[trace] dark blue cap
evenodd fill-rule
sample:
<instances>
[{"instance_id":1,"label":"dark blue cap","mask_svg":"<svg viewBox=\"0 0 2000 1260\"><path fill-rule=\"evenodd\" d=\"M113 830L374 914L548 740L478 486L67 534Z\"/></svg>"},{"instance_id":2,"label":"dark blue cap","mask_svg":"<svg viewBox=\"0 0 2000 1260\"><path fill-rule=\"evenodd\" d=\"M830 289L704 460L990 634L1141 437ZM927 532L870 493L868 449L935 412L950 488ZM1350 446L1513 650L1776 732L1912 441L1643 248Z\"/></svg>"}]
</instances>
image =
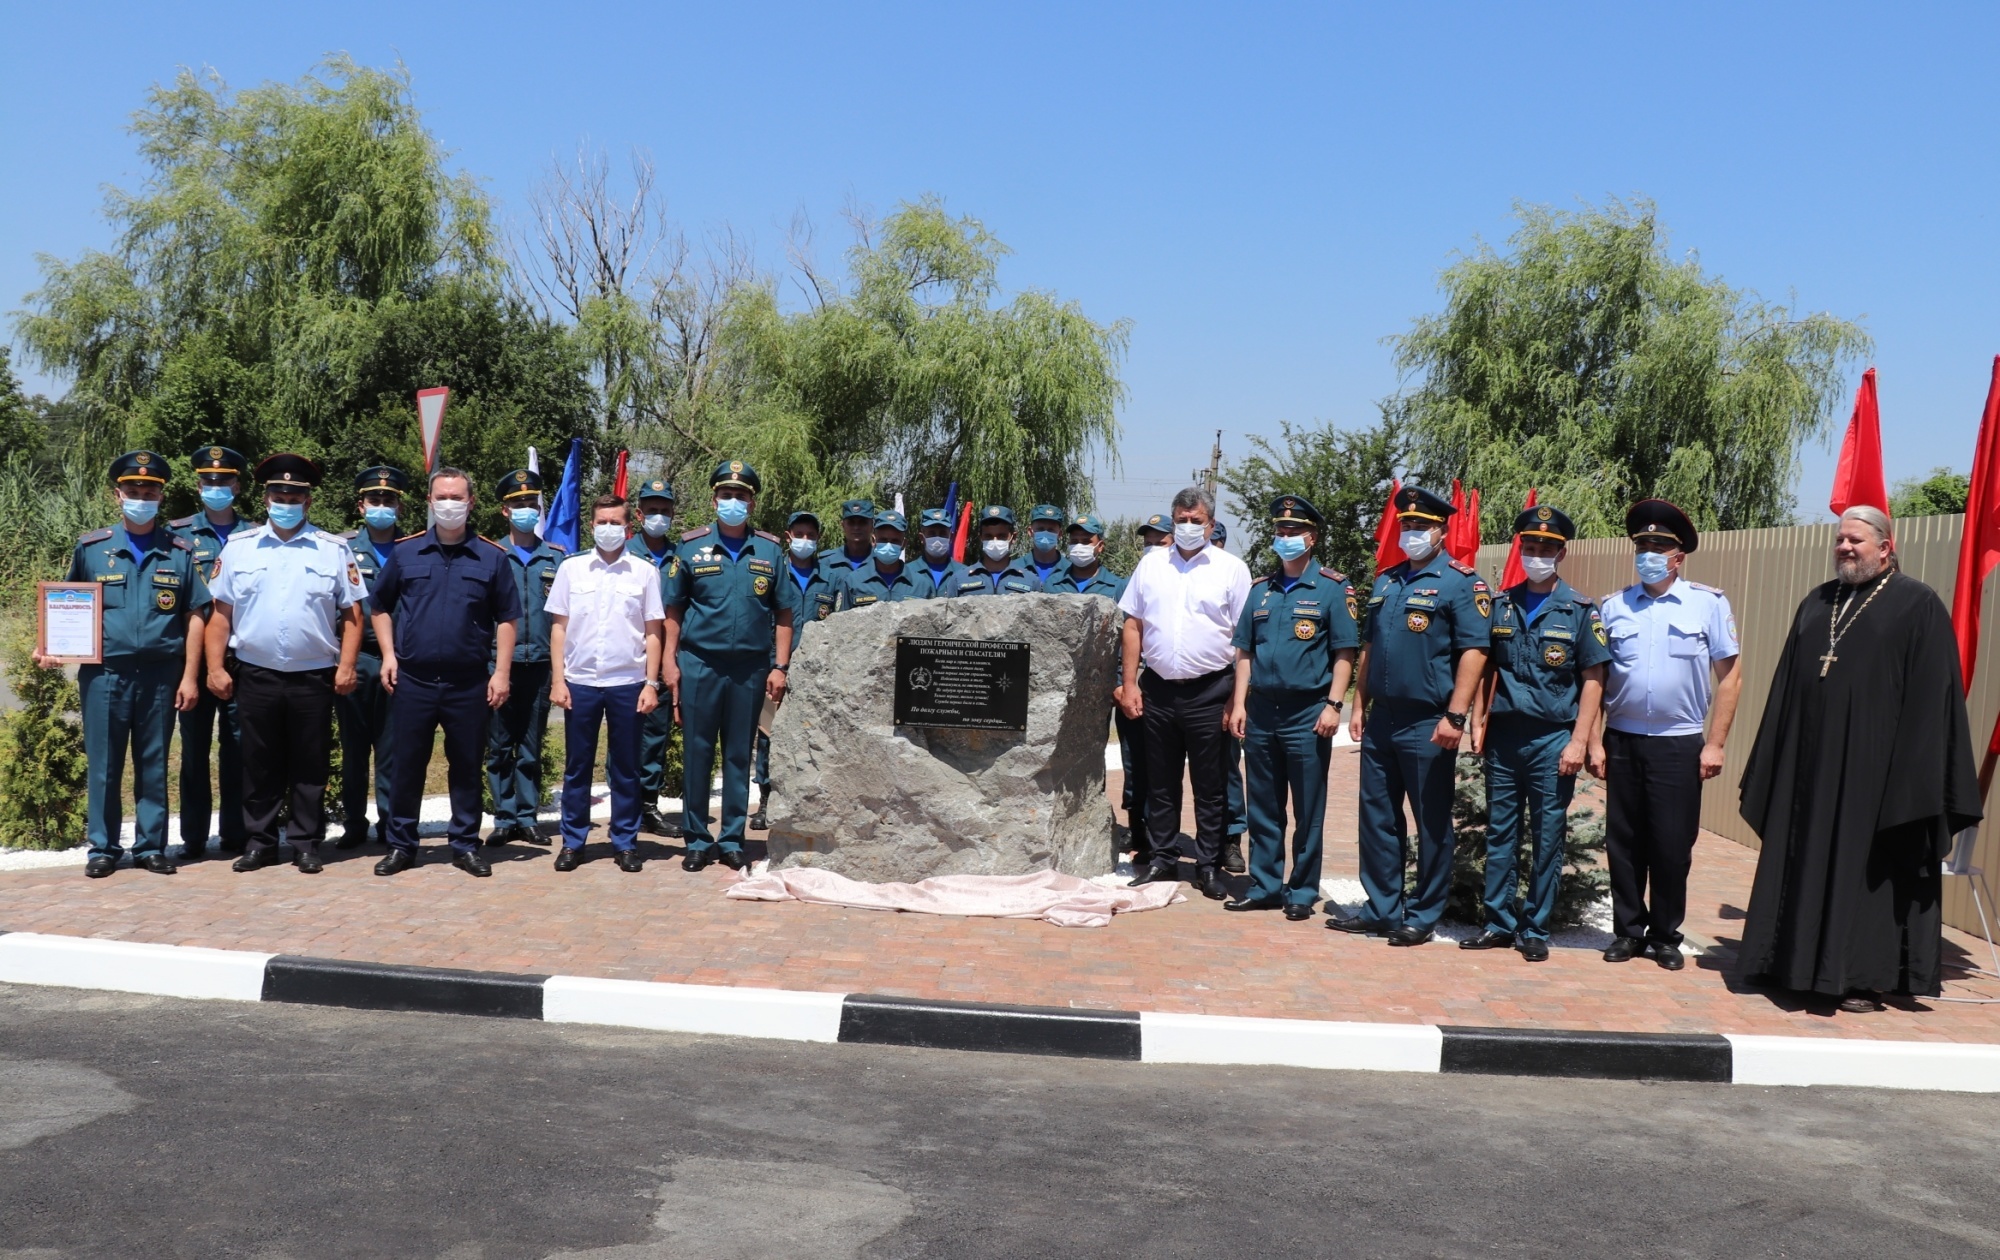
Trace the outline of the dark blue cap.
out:
<instances>
[{"instance_id":1,"label":"dark blue cap","mask_svg":"<svg viewBox=\"0 0 2000 1260\"><path fill-rule=\"evenodd\" d=\"M386 465L377 465L361 470L354 478L354 486L360 491L387 490L402 494L407 490L408 478L401 470Z\"/></svg>"},{"instance_id":2,"label":"dark blue cap","mask_svg":"<svg viewBox=\"0 0 2000 1260\"><path fill-rule=\"evenodd\" d=\"M1275 497L1270 504L1270 519L1273 523L1294 522L1305 524L1318 528L1324 524L1323 514L1308 500L1300 496L1287 494Z\"/></svg>"},{"instance_id":3,"label":"dark blue cap","mask_svg":"<svg viewBox=\"0 0 2000 1260\"><path fill-rule=\"evenodd\" d=\"M110 478L114 483L137 482L149 482L165 485L170 476L170 467L165 457L156 452L148 450L135 450L118 456L110 465Z\"/></svg>"},{"instance_id":4,"label":"dark blue cap","mask_svg":"<svg viewBox=\"0 0 2000 1260\"><path fill-rule=\"evenodd\" d=\"M1417 518L1441 524L1457 512L1449 501L1428 490L1415 486L1404 486L1394 495L1397 515Z\"/></svg>"},{"instance_id":5,"label":"dark blue cap","mask_svg":"<svg viewBox=\"0 0 2000 1260\"><path fill-rule=\"evenodd\" d=\"M195 449L189 457L196 475L205 474L243 475L249 467L247 458L233 449L218 445L207 445Z\"/></svg>"},{"instance_id":6,"label":"dark blue cap","mask_svg":"<svg viewBox=\"0 0 2000 1260\"><path fill-rule=\"evenodd\" d=\"M255 477L267 485L289 486L309 489L317 486L323 478L323 470L316 460L296 453L280 453L269 456L256 466Z\"/></svg>"},{"instance_id":7,"label":"dark blue cap","mask_svg":"<svg viewBox=\"0 0 2000 1260\"><path fill-rule=\"evenodd\" d=\"M1566 543L1576 537L1576 530L1570 518L1559 509L1549 505L1540 505L1524 509L1517 517L1513 531L1520 536L1545 538Z\"/></svg>"},{"instance_id":8,"label":"dark blue cap","mask_svg":"<svg viewBox=\"0 0 2000 1260\"><path fill-rule=\"evenodd\" d=\"M511 498L537 496L543 486L538 472L526 469L517 469L500 478L496 488L496 495L503 502Z\"/></svg>"},{"instance_id":9,"label":"dark blue cap","mask_svg":"<svg viewBox=\"0 0 2000 1260\"><path fill-rule=\"evenodd\" d=\"M711 489L732 486L749 490L753 495L760 492L761 480L755 469L747 462L740 460L724 460L719 463L711 475L710 483Z\"/></svg>"}]
</instances>

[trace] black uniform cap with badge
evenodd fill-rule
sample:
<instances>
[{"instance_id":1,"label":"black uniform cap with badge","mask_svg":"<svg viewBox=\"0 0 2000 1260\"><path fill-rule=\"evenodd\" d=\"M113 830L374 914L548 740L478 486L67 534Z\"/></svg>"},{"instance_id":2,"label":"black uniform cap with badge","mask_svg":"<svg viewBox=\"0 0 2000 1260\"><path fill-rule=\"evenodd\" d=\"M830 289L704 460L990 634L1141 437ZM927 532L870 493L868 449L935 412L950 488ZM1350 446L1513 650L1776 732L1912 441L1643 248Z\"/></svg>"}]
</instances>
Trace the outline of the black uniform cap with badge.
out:
<instances>
[{"instance_id":1,"label":"black uniform cap with badge","mask_svg":"<svg viewBox=\"0 0 2000 1260\"><path fill-rule=\"evenodd\" d=\"M711 475L710 484L711 489L730 487L745 489L755 496L761 489L761 480L755 469L743 460L724 460L719 463Z\"/></svg>"},{"instance_id":2,"label":"black uniform cap with badge","mask_svg":"<svg viewBox=\"0 0 2000 1260\"><path fill-rule=\"evenodd\" d=\"M1565 544L1576 537L1575 527L1570 518L1559 509L1549 505L1540 505L1524 509L1517 517L1514 526L1514 534L1523 537L1547 539Z\"/></svg>"},{"instance_id":3,"label":"black uniform cap with badge","mask_svg":"<svg viewBox=\"0 0 2000 1260\"><path fill-rule=\"evenodd\" d=\"M1426 526L1445 524L1456 511L1451 503L1433 492L1418 486L1407 485L1400 488L1395 495L1395 507L1399 519L1422 522Z\"/></svg>"},{"instance_id":4,"label":"black uniform cap with badge","mask_svg":"<svg viewBox=\"0 0 2000 1260\"><path fill-rule=\"evenodd\" d=\"M146 484L166 485L171 475L170 466L165 457L154 451L141 449L128 452L115 458L110 465L109 480L113 485Z\"/></svg>"},{"instance_id":5,"label":"black uniform cap with badge","mask_svg":"<svg viewBox=\"0 0 2000 1260\"><path fill-rule=\"evenodd\" d=\"M197 478L207 475L243 477L248 470L249 462L245 456L226 446L211 444L199 447L190 453L189 459Z\"/></svg>"},{"instance_id":6,"label":"black uniform cap with badge","mask_svg":"<svg viewBox=\"0 0 2000 1260\"><path fill-rule=\"evenodd\" d=\"M1324 526L1324 516L1310 501L1300 496L1287 494L1275 497L1269 505L1270 520L1273 524L1288 523L1298 523L1318 530Z\"/></svg>"},{"instance_id":7,"label":"black uniform cap with badge","mask_svg":"<svg viewBox=\"0 0 2000 1260\"><path fill-rule=\"evenodd\" d=\"M538 497L542 488L541 478L537 472L525 469L517 469L501 477L496 485L496 497L504 504L511 499L529 497Z\"/></svg>"},{"instance_id":8,"label":"black uniform cap with badge","mask_svg":"<svg viewBox=\"0 0 2000 1260\"><path fill-rule=\"evenodd\" d=\"M273 486L309 490L318 486L323 478L323 470L316 460L296 453L278 453L267 457L257 465L254 476L268 488Z\"/></svg>"},{"instance_id":9,"label":"black uniform cap with badge","mask_svg":"<svg viewBox=\"0 0 2000 1260\"><path fill-rule=\"evenodd\" d=\"M1626 514L1625 527L1628 537L1635 541L1661 538L1673 540L1683 553L1692 554L1698 549L1699 535L1689 517L1675 505L1665 499L1651 498L1634 503Z\"/></svg>"},{"instance_id":10,"label":"black uniform cap with badge","mask_svg":"<svg viewBox=\"0 0 2000 1260\"><path fill-rule=\"evenodd\" d=\"M354 477L354 485L358 492L385 491L401 495L407 493L408 477L400 470L388 465L376 465L362 470Z\"/></svg>"}]
</instances>

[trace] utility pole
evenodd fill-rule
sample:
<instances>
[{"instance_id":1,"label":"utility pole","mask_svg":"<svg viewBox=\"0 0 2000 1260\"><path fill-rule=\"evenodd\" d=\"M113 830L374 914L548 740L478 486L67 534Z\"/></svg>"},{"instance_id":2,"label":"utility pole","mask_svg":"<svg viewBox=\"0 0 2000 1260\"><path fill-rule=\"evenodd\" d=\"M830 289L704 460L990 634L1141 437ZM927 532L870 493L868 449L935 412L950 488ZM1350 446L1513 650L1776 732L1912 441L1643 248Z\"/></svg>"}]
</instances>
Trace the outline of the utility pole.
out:
<instances>
[{"instance_id":1,"label":"utility pole","mask_svg":"<svg viewBox=\"0 0 2000 1260\"><path fill-rule=\"evenodd\" d=\"M1217 429L1211 452L1211 457L1206 469L1196 468L1191 475L1193 480L1202 485L1208 494L1213 497L1216 487L1222 453L1221 440L1222 431Z\"/></svg>"}]
</instances>

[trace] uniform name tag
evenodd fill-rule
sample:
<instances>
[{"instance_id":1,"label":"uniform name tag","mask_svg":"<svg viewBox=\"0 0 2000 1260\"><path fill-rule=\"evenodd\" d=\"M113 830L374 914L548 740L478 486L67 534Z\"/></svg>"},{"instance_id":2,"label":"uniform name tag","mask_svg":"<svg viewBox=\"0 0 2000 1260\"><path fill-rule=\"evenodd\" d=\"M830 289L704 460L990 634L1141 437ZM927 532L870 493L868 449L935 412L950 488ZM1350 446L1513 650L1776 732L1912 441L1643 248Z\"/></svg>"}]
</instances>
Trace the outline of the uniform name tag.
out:
<instances>
[{"instance_id":1,"label":"uniform name tag","mask_svg":"<svg viewBox=\"0 0 2000 1260\"><path fill-rule=\"evenodd\" d=\"M1409 608L1424 609L1435 609L1436 601L1432 598L1414 595L1405 600L1405 606Z\"/></svg>"},{"instance_id":2,"label":"uniform name tag","mask_svg":"<svg viewBox=\"0 0 2000 1260\"><path fill-rule=\"evenodd\" d=\"M121 573L109 573L99 575L95 580L101 583L110 584L117 584L125 582L125 575Z\"/></svg>"},{"instance_id":3,"label":"uniform name tag","mask_svg":"<svg viewBox=\"0 0 2000 1260\"><path fill-rule=\"evenodd\" d=\"M869 595L864 596L857 596L854 601L857 606L872 604L879 601L879 596Z\"/></svg>"},{"instance_id":4,"label":"uniform name tag","mask_svg":"<svg viewBox=\"0 0 2000 1260\"><path fill-rule=\"evenodd\" d=\"M718 574L723 571L723 566L719 564L702 564L698 563L690 566L691 573L697 576L705 576Z\"/></svg>"},{"instance_id":5,"label":"uniform name tag","mask_svg":"<svg viewBox=\"0 0 2000 1260\"><path fill-rule=\"evenodd\" d=\"M157 572L152 575L153 584L160 586L180 586L180 575L169 572Z\"/></svg>"},{"instance_id":6,"label":"uniform name tag","mask_svg":"<svg viewBox=\"0 0 2000 1260\"><path fill-rule=\"evenodd\" d=\"M748 561L747 567L751 572L769 575L775 573L775 567L771 562L753 558Z\"/></svg>"},{"instance_id":7,"label":"uniform name tag","mask_svg":"<svg viewBox=\"0 0 2000 1260\"><path fill-rule=\"evenodd\" d=\"M1574 635L1569 629L1549 627L1542 630L1542 638L1552 640L1573 641Z\"/></svg>"}]
</instances>

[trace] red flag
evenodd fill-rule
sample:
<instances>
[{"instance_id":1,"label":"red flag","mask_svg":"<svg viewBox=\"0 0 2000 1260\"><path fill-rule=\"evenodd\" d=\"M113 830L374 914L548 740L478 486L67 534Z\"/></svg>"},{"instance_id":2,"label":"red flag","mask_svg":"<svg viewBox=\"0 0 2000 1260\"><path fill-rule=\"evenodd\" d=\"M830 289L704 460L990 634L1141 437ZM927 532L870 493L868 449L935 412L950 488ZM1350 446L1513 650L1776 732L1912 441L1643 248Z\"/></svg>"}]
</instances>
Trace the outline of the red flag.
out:
<instances>
[{"instance_id":1,"label":"red flag","mask_svg":"<svg viewBox=\"0 0 2000 1260\"><path fill-rule=\"evenodd\" d=\"M1830 500L1830 509L1837 516L1853 506L1868 505L1888 513L1889 503L1884 476L1875 367L1865 371L1858 390L1852 415L1844 437Z\"/></svg>"},{"instance_id":2,"label":"red flag","mask_svg":"<svg viewBox=\"0 0 2000 1260\"><path fill-rule=\"evenodd\" d=\"M1467 513L1468 506L1466 496L1459 479L1454 478L1451 505L1454 510L1445 526L1443 546L1446 555L1453 560L1464 562L1465 541L1465 530L1469 519Z\"/></svg>"},{"instance_id":3,"label":"red flag","mask_svg":"<svg viewBox=\"0 0 2000 1260\"><path fill-rule=\"evenodd\" d=\"M1375 573L1380 573L1402 562L1407 558L1401 547L1399 539L1399 524L1396 510L1395 499L1400 490L1400 479L1393 479L1390 492L1378 524L1376 542Z\"/></svg>"},{"instance_id":4,"label":"red flag","mask_svg":"<svg viewBox=\"0 0 2000 1260\"><path fill-rule=\"evenodd\" d=\"M1970 482L1952 608L1963 680L1969 694L1975 670L1981 613L1980 603L1985 578L2000 561L2000 355L1996 355L1978 434Z\"/></svg>"},{"instance_id":5,"label":"red flag","mask_svg":"<svg viewBox=\"0 0 2000 1260\"><path fill-rule=\"evenodd\" d=\"M622 498L626 496L628 485L628 466L629 450L621 448L617 454L616 466L612 493Z\"/></svg>"},{"instance_id":6,"label":"red flag","mask_svg":"<svg viewBox=\"0 0 2000 1260\"><path fill-rule=\"evenodd\" d=\"M1520 536L1514 533L1504 567L1500 585L1504 591L1527 581L1526 575L1520 559ZM1537 501L1537 489L1531 488L1526 497L1523 505L1524 509L1534 507Z\"/></svg>"},{"instance_id":7,"label":"red flag","mask_svg":"<svg viewBox=\"0 0 2000 1260\"><path fill-rule=\"evenodd\" d=\"M1483 541L1479 490L1475 488L1469 492L1462 543L1463 547L1462 562L1469 567L1475 566L1479 549Z\"/></svg>"},{"instance_id":8,"label":"red flag","mask_svg":"<svg viewBox=\"0 0 2000 1260\"><path fill-rule=\"evenodd\" d=\"M971 532L971 524L973 513L973 505L969 498L963 504L953 538L951 557L953 562L962 562L966 544Z\"/></svg>"}]
</instances>

